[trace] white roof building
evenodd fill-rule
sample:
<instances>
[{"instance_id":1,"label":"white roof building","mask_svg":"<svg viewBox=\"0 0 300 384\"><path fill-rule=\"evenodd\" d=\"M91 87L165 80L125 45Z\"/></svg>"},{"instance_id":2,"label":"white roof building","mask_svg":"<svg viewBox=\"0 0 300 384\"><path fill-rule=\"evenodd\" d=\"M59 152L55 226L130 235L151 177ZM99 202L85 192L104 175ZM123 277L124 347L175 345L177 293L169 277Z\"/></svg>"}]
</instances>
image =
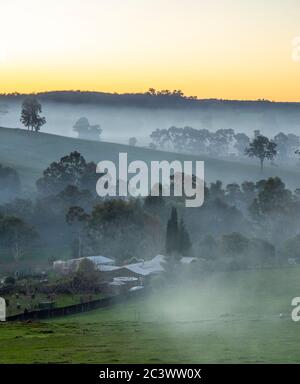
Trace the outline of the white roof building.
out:
<instances>
[{"instance_id":1,"label":"white roof building","mask_svg":"<svg viewBox=\"0 0 300 384\"><path fill-rule=\"evenodd\" d=\"M124 270L124 279L126 271L127 270L137 275L143 276L147 276L161 272L165 271L164 270L163 264L165 260L165 256L161 255L156 255L153 259L144 261L143 259L139 262L122 266L118 266L114 265L114 260L110 258L102 256L91 256L85 257L92 261L95 265L97 270L101 272L112 272L120 270ZM85 258L80 258L63 261L55 261L53 264L53 268L58 271L66 273L76 270L81 261L85 259ZM116 284L121 282L121 278L119 278L119 281L115 281Z\"/></svg>"},{"instance_id":2,"label":"white roof building","mask_svg":"<svg viewBox=\"0 0 300 384\"><path fill-rule=\"evenodd\" d=\"M127 284L128 283L133 283L133 282L137 283L139 279L137 277L127 276L122 276L118 277L114 277L113 280L109 285L114 286L122 286Z\"/></svg>"},{"instance_id":3,"label":"white roof building","mask_svg":"<svg viewBox=\"0 0 300 384\"><path fill-rule=\"evenodd\" d=\"M197 262L198 260L197 258L193 257L182 257L180 260L181 263L184 264L190 264L194 262Z\"/></svg>"},{"instance_id":4,"label":"white roof building","mask_svg":"<svg viewBox=\"0 0 300 384\"><path fill-rule=\"evenodd\" d=\"M96 268L100 270L103 267L112 267L115 262L113 259L104 256L98 255L100 256L90 256L62 261L62 260L55 261L53 264L53 268L58 271L62 272L67 273L73 270L73 271L77 269L81 261L85 259L89 259L91 261L95 264Z\"/></svg>"},{"instance_id":5,"label":"white roof building","mask_svg":"<svg viewBox=\"0 0 300 384\"><path fill-rule=\"evenodd\" d=\"M136 286L132 287L128 290L131 292L132 292L144 289L144 287L142 286Z\"/></svg>"},{"instance_id":6,"label":"white roof building","mask_svg":"<svg viewBox=\"0 0 300 384\"><path fill-rule=\"evenodd\" d=\"M164 271L164 269L162 265L165 260L165 256L161 255L156 255L153 259L139 262L140 263L130 264L123 267L133 272L142 276L147 276L151 274L162 272Z\"/></svg>"},{"instance_id":7,"label":"white roof building","mask_svg":"<svg viewBox=\"0 0 300 384\"><path fill-rule=\"evenodd\" d=\"M123 267L111 265L97 265L97 268L96 269L101 272L111 272L122 269Z\"/></svg>"},{"instance_id":8,"label":"white roof building","mask_svg":"<svg viewBox=\"0 0 300 384\"><path fill-rule=\"evenodd\" d=\"M91 256L85 257L95 263L97 265L114 265L115 263L116 262L112 259L104 256L100 256L101 255L97 256ZM81 259L83 259L82 257Z\"/></svg>"}]
</instances>

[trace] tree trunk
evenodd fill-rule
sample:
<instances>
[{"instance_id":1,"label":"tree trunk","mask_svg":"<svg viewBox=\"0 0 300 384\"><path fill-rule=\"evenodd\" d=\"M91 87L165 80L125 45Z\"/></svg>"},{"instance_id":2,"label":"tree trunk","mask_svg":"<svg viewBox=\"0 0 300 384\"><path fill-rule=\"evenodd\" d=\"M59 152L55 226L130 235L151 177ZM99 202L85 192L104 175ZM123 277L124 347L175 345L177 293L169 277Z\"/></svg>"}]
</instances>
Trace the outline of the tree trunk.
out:
<instances>
[{"instance_id":1,"label":"tree trunk","mask_svg":"<svg viewBox=\"0 0 300 384\"><path fill-rule=\"evenodd\" d=\"M262 173L263 171L263 167L264 159L260 159L260 167Z\"/></svg>"},{"instance_id":2,"label":"tree trunk","mask_svg":"<svg viewBox=\"0 0 300 384\"><path fill-rule=\"evenodd\" d=\"M18 242L17 239L13 247L13 252L15 261L18 261L20 258L20 251Z\"/></svg>"},{"instance_id":3,"label":"tree trunk","mask_svg":"<svg viewBox=\"0 0 300 384\"><path fill-rule=\"evenodd\" d=\"M82 242L81 233L82 232L78 231L78 257L81 258L82 256Z\"/></svg>"}]
</instances>

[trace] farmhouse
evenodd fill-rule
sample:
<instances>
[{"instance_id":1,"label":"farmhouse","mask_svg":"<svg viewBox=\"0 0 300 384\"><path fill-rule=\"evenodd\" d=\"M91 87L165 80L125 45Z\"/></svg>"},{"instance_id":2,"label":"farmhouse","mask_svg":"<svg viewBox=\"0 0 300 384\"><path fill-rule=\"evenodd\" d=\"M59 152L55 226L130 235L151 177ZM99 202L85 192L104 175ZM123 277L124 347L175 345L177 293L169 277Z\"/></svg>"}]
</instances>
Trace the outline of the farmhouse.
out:
<instances>
[{"instance_id":1,"label":"farmhouse","mask_svg":"<svg viewBox=\"0 0 300 384\"><path fill-rule=\"evenodd\" d=\"M140 262L121 266L114 265L114 260L110 258L102 256L92 256L86 257L94 263L97 270L102 273L103 278L109 285L117 287L125 286L129 288L134 286L138 286L143 284L145 278L151 275L163 272L164 270L163 263L165 260L165 256L161 255L156 255L152 260L141 260ZM85 258L78 258L65 261L56 261L53 263L53 267L56 272L63 274L68 274L76 271L80 263Z\"/></svg>"},{"instance_id":2,"label":"farmhouse","mask_svg":"<svg viewBox=\"0 0 300 384\"><path fill-rule=\"evenodd\" d=\"M137 277L142 276L148 276L152 274L162 272L164 269L162 265L166 257L162 255L156 255L153 259L144 261L144 259L137 263L129 264L122 266L116 266L114 260L110 258L102 256L91 256L85 257L92 261L95 265L96 269L109 275L113 277L123 276L124 274ZM53 268L56 272L67 274L76 271L80 263L84 258L77 258L64 261L59 260L53 263Z\"/></svg>"},{"instance_id":3,"label":"farmhouse","mask_svg":"<svg viewBox=\"0 0 300 384\"><path fill-rule=\"evenodd\" d=\"M143 276L143 277L159 273L164 271L164 268L162 264L163 264L165 260L165 256L161 255L156 255L153 259L145 261L143 260L138 263L130 264L123 267L127 269L127 270L138 276Z\"/></svg>"},{"instance_id":4,"label":"farmhouse","mask_svg":"<svg viewBox=\"0 0 300 384\"><path fill-rule=\"evenodd\" d=\"M100 256L91 256L63 261L62 260L54 261L53 266L53 268L56 272L64 274L68 274L73 272L76 271L80 263L84 258L88 259L94 263L97 269L100 269L102 265L103 266L113 266L115 262L113 259L103 256L98 255Z\"/></svg>"},{"instance_id":5,"label":"farmhouse","mask_svg":"<svg viewBox=\"0 0 300 384\"><path fill-rule=\"evenodd\" d=\"M181 263L184 264L189 264L197 262L200 259L198 259L194 257L182 257L180 260Z\"/></svg>"},{"instance_id":6,"label":"farmhouse","mask_svg":"<svg viewBox=\"0 0 300 384\"><path fill-rule=\"evenodd\" d=\"M140 287L142 287L142 283L139 278L130 276L119 276L121 277L117 277L113 278L113 281L109 283L109 286L113 288L116 292L120 292L120 290L124 289L129 290L133 288Z\"/></svg>"},{"instance_id":7,"label":"farmhouse","mask_svg":"<svg viewBox=\"0 0 300 384\"><path fill-rule=\"evenodd\" d=\"M150 260L141 260L140 262L119 266L114 265L114 260L110 258L102 256L93 256L85 257L94 263L97 270L102 273L103 284L112 288L114 291L119 292L125 290L133 290L142 289L146 280L149 276L163 272L164 268L163 264L165 260L165 256L161 255L157 255ZM53 269L57 272L63 274L69 274L76 271L81 261L86 258L79 258L65 261L55 261L53 264Z\"/></svg>"}]
</instances>

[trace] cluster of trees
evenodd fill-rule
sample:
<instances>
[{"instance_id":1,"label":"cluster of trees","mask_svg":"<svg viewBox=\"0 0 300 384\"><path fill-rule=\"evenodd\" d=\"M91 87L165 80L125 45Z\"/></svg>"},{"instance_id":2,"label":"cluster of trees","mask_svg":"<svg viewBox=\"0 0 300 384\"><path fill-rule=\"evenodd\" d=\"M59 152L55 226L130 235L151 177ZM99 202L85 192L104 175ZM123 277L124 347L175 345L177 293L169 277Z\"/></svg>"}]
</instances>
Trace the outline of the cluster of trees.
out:
<instances>
[{"instance_id":1,"label":"cluster of trees","mask_svg":"<svg viewBox=\"0 0 300 384\"><path fill-rule=\"evenodd\" d=\"M160 90L160 91L153 88L149 88L149 90L144 94L146 95L159 97L163 96L164 97L169 97L186 99L191 100L197 100L197 96L185 96L184 92L181 90L174 90L172 91L167 89L163 90Z\"/></svg>"},{"instance_id":2,"label":"cluster of trees","mask_svg":"<svg viewBox=\"0 0 300 384\"><path fill-rule=\"evenodd\" d=\"M66 220L73 230L73 254L78 257L88 253L97 254L106 254L112 256L121 263L129 260L133 258L140 258L141 253L145 257L149 257L159 251L161 225L159 221L143 210L139 202L134 200L127 201L123 200L114 199L98 203L88 212L77 206L70 207L66 215Z\"/></svg>"},{"instance_id":3,"label":"cluster of trees","mask_svg":"<svg viewBox=\"0 0 300 384\"><path fill-rule=\"evenodd\" d=\"M199 244L199 252L204 260L208 263L209 267L213 268L216 264L220 267L227 269L258 268L273 265L278 261L276 254L275 247L268 241L264 239L255 237L250 238L238 232L233 232L233 233L222 235L218 237L214 237L208 234Z\"/></svg>"},{"instance_id":4,"label":"cluster of trees","mask_svg":"<svg viewBox=\"0 0 300 384\"><path fill-rule=\"evenodd\" d=\"M15 261L19 261L23 257L33 244L38 238L38 235L36 231L32 226L28 224L18 217L12 216L6 216L0 214L0 249L6 253L10 254Z\"/></svg>"},{"instance_id":5,"label":"cluster of trees","mask_svg":"<svg viewBox=\"0 0 300 384\"><path fill-rule=\"evenodd\" d=\"M85 189L96 192L95 187L99 176L96 172L96 164L93 162L87 162L79 152L75 151L61 158L60 161L51 163L43 172L43 176L36 181L37 189L40 195L44 196L56 194L64 190L67 186L71 185L76 187L79 189Z\"/></svg>"},{"instance_id":6,"label":"cluster of trees","mask_svg":"<svg viewBox=\"0 0 300 384\"><path fill-rule=\"evenodd\" d=\"M157 129L150 134L151 141L150 147L186 153L201 154L208 154L215 157L229 157L233 156L244 157L247 155L260 154L267 155L264 157L271 160L277 155L278 161L287 161L291 159L295 159L297 151L300 145L300 137L293 134L285 134L281 132L275 135L273 139L269 139L265 136L261 135L259 131L255 131L255 136L253 141L245 133L237 133L232 129L222 129L212 132L207 129L197 129L187 126L182 128L173 126L167 129Z\"/></svg>"},{"instance_id":7,"label":"cluster of trees","mask_svg":"<svg viewBox=\"0 0 300 384\"><path fill-rule=\"evenodd\" d=\"M5 166L4 167L1 163L0 166L0 201L3 201L10 197L14 197L18 196L21 190L21 184L19 176L16 170L11 167Z\"/></svg>"},{"instance_id":8,"label":"cluster of trees","mask_svg":"<svg viewBox=\"0 0 300 384\"><path fill-rule=\"evenodd\" d=\"M290 249L296 244L300 231L299 219L300 211L300 188L293 192L287 189L283 182L278 178L263 179L256 183L247 181L241 184L232 183L224 186L220 180L205 186L205 202L201 208L189 209L188 214L181 198L165 198L161 196L149 196L144 199L101 198L95 194L95 164L86 161L80 153L74 152L49 165L37 183L38 195L35 200L23 199L16 199L0 206L0 245L16 260L22 258L37 241L49 250L53 246L70 249L70 256L79 257L90 254L102 254L114 257L121 263L136 259L151 257L160 252L175 256L188 255L212 260L218 265L228 264L233 268L267 264L277 259L278 250L285 249L285 242L288 242L286 255L291 253Z\"/></svg>"},{"instance_id":9,"label":"cluster of trees","mask_svg":"<svg viewBox=\"0 0 300 384\"><path fill-rule=\"evenodd\" d=\"M146 92L134 93L125 93L121 94L116 92L110 93L91 91L70 90L66 91L54 91L40 92L32 95L44 101L59 102L79 104L87 104L89 103L107 105L121 105L146 106L150 107L155 104L149 103L149 99L156 99L152 95L161 100L161 96L176 96L190 102L188 104L200 107L204 105L206 106L220 106L230 110L237 111L239 107L247 108L247 111L252 110L263 115L265 120L270 120L270 114L275 110L280 109L294 117L293 115L300 107L295 103L279 103L264 99L252 100L232 100L212 98L210 99L199 99L195 96L187 96L180 90L156 90L151 87ZM0 101L5 102L12 99L23 99L27 95L17 92L11 93L0 93ZM273 117L273 123L276 123L275 119Z\"/></svg>"},{"instance_id":10,"label":"cluster of trees","mask_svg":"<svg viewBox=\"0 0 300 384\"><path fill-rule=\"evenodd\" d=\"M78 138L82 139L93 140L100 140L100 136L102 132L102 130L99 125L90 125L89 121L86 117L82 117L78 119L73 127L73 130L78 133Z\"/></svg>"},{"instance_id":11,"label":"cluster of trees","mask_svg":"<svg viewBox=\"0 0 300 384\"><path fill-rule=\"evenodd\" d=\"M202 208L202 215L206 216L208 212L213 213L213 206L218 207L218 221L215 214L213 218L216 221L216 225L210 233L216 235L222 233L227 222L227 231L232 232L238 230L245 234L251 233L254 237L262 237L277 246L287 239L300 233L300 227L298 218L300 211L300 196L298 188L293 192L288 189L279 177L275 177L265 180L263 179L256 183L252 182L245 182L240 185L233 183L223 187L221 182L212 183L210 187L206 189L206 199ZM206 228L209 230L213 226L205 220Z\"/></svg>"},{"instance_id":12,"label":"cluster of trees","mask_svg":"<svg viewBox=\"0 0 300 384\"><path fill-rule=\"evenodd\" d=\"M69 278L66 285L67 289L70 293L74 293L91 292L95 291L100 288L98 284L100 281L100 276L95 267L94 263L88 259L84 258L80 263L77 270L74 275Z\"/></svg>"},{"instance_id":13,"label":"cluster of trees","mask_svg":"<svg viewBox=\"0 0 300 384\"><path fill-rule=\"evenodd\" d=\"M26 97L23 102L22 105L20 121L28 130L32 131L39 132L41 128L46 122L46 118L41 116L42 110L42 105L35 97L31 95ZM78 138L82 139L93 140L100 140L100 136L102 132L102 130L99 125L91 125L86 117L80 117L73 126L73 130L78 133Z\"/></svg>"},{"instance_id":14,"label":"cluster of trees","mask_svg":"<svg viewBox=\"0 0 300 384\"><path fill-rule=\"evenodd\" d=\"M136 146L137 142L137 138L135 137L130 137L128 141L128 144L131 146Z\"/></svg>"},{"instance_id":15,"label":"cluster of trees","mask_svg":"<svg viewBox=\"0 0 300 384\"><path fill-rule=\"evenodd\" d=\"M35 227L43 240L45 245L51 248L52 244L63 246L71 244L73 257L79 257L85 254L94 254L103 253L113 256L118 259L129 259L133 257L140 257L141 253L149 256L156 252L161 251L159 247L160 242L154 242L154 236L160 237L161 228L158 220L150 213L151 209L143 209L140 200L107 200L99 198L96 194L95 186L99 176L96 172L96 164L92 162L87 162L81 154L75 151L53 163L43 172L43 176L36 182L38 194L36 200L18 199L0 206L0 212L5 215L14 215L29 223ZM139 243L135 239L140 239Z\"/></svg>"},{"instance_id":16,"label":"cluster of trees","mask_svg":"<svg viewBox=\"0 0 300 384\"><path fill-rule=\"evenodd\" d=\"M179 152L186 152L195 154L206 153L213 155L228 155L230 146L234 139L237 141L236 147L242 154L249 143L249 138L243 134L239 134L237 137L232 129L222 129L212 132L206 129L197 129L187 126L182 128L173 126L167 129L157 129L151 133L150 137L152 142L149 146L167 150L173 150Z\"/></svg>"},{"instance_id":17,"label":"cluster of trees","mask_svg":"<svg viewBox=\"0 0 300 384\"><path fill-rule=\"evenodd\" d=\"M77 104L93 104L107 106L119 106L138 107L157 108L181 106L184 107L195 107L199 105L200 100L198 100L196 96L187 96L180 90L176 90L172 91L168 90L163 90L159 91L149 87L148 91L141 93L126 93L122 94L87 91L54 91L35 94L31 97L38 97L40 100L60 103ZM5 101L11 99L22 99L27 96L17 93L13 93L11 94L0 94L0 100L3 99Z\"/></svg>"}]
</instances>

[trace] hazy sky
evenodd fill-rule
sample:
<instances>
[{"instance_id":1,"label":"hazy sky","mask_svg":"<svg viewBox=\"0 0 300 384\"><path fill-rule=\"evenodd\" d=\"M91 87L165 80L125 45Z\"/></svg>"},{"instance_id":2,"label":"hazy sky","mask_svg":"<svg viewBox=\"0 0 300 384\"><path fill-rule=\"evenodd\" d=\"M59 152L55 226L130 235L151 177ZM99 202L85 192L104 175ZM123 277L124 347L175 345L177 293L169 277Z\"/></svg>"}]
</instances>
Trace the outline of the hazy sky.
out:
<instances>
[{"instance_id":1,"label":"hazy sky","mask_svg":"<svg viewBox=\"0 0 300 384\"><path fill-rule=\"evenodd\" d=\"M250 99L264 98L276 100L300 100L300 61L292 61L292 39L300 35L300 0L59 0L0 0L0 92L18 91L23 92L59 89L74 89L124 92L144 91L151 87L158 89L182 89L186 94L206 98L215 97L219 98Z\"/></svg>"}]
</instances>

